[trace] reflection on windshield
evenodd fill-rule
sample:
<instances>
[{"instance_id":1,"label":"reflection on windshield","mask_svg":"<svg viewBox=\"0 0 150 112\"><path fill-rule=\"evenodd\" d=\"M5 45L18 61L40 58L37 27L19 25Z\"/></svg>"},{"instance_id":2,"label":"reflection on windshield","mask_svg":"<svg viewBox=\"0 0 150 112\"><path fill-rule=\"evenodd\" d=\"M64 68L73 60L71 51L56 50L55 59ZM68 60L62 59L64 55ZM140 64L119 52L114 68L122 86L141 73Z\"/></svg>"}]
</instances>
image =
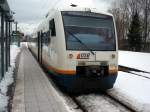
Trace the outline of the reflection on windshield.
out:
<instances>
[{"instance_id":1,"label":"reflection on windshield","mask_svg":"<svg viewBox=\"0 0 150 112\"><path fill-rule=\"evenodd\" d=\"M94 51L110 51L115 50L115 38L113 33L111 29L107 28L102 28L100 27L96 28L92 27L70 26L65 26L66 39L67 49L70 50L90 50L88 49L75 38L67 32L70 32L80 39L84 44L88 46L88 48L89 48Z\"/></svg>"}]
</instances>

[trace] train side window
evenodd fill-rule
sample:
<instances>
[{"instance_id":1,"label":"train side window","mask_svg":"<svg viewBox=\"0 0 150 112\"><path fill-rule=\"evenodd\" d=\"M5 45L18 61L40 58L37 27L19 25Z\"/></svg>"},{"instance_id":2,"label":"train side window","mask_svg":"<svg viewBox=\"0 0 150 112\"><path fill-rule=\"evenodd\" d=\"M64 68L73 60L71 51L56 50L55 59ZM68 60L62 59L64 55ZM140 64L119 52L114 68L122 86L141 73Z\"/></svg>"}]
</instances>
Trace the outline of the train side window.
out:
<instances>
[{"instance_id":1,"label":"train side window","mask_svg":"<svg viewBox=\"0 0 150 112\"><path fill-rule=\"evenodd\" d=\"M51 40L50 39L50 35L49 31L45 32L43 34L42 40L43 38L43 44L47 46L50 42Z\"/></svg>"},{"instance_id":2,"label":"train side window","mask_svg":"<svg viewBox=\"0 0 150 112\"><path fill-rule=\"evenodd\" d=\"M51 36L56 36L56 32L54 19L53 19L51 20L50 20L49 24L49 28L51 32Z\"/></svg>"}]
</instances>

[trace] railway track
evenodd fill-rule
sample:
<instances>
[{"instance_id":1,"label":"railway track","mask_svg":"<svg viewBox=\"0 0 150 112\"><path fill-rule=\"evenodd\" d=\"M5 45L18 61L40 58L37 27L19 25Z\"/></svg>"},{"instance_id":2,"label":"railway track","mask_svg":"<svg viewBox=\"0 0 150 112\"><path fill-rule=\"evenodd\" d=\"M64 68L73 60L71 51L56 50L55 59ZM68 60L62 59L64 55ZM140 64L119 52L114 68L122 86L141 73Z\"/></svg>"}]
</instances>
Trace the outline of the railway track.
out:
<instances>
[{"instance_id":1,"label":"railway track","mask_svg":"<svg viewBox=\"0 0 150 112\"><path fill-rule=\"evenodd\" d=\"M137 108L132 105L130 105L125 101L120 100L115 97L113 97L113 95L108 94L110 93L104 92L103 91L104 96L102 97L106 97L110 100L109 101L111 104L116 106L117 105L121 106L119 108L120 112L125 111L130 112L134 112L138 111L138 108ZM123 66L119 66L119 71L121 71L132 74L133 75L134 75L145 78L150 79L150 72L145 71L133 68ZM91 112L90 109L87 108L93 108L92 107L92 106L90 107L90 106L83 103L80 98L74 96L70 96L72 99L76 104L77 106L78 104L78 108L84 112ZM147 76L139 74L142 73L147 75ZM114 111L112 110L108 110L108 112L110 111ZM87 96L87 100L88 102L88 98ZM95 111L93 112L97 112L99 111ZM101 97L101 95L98 96ZM94 98L97 99L97 97ZM100 102L102 101L97 101Z\"/></svg>"},{"instance_id":2,"label":"railway track","mask_svg":"<svg viewBox=\"0 0 150 112\"><path fill-rule=\"evenodd\" d=\"M132 74L133 75L139 76L145 78L150 79L150 72L145 71L137 69L124 66L119 65L119 71L121 71ZM139 74L137 74L141 72L142 73L149 74L149 76L147 76Z\"/></svg>"},{"instance_id":3,"label":"railway track","mask_svg":"<svg viewBox=\"0 0 150 112\"><path fill-rule=\"evenodd\" d=\"M83 96L83 95L79 95L79 96L72 94L66 93L68 92L61 90L63 89L55 85L51 79L49 79L52 84L55 88L58 93L62 96L64 96L64 100L67 102L68 99L69 102L67 103L69 107L74 110L76 110L73 112L100 112L97 110L98 111L94 110L94 111L89 108L91 108L96 109L97 107L100 111L101 109L105 112L111 112L117 110L117 112L136 112L136 111L132 109L120 101L115 98L114 98L106 93L107 92L97 93L93 93L96 94L96 97L92 97L96 100L98 100L94 102L96 103L91 104L93 103L86 105L88 104L83 103L83 100L79 98ZM102 105L106 106L105 108L105 110L103 110L103 106L99 107L99 105L95 106L97 102L98 102ZM86 101L86 100L90 100L90 98L92 95L87 96L88 95L84 95L88 97L85 98L85 103ZM113 110L110 108L108 108L107 109L107 105L108 107L110 106L108 105L112 105L110 107L112 107L117 109ZM70 102L72 102L71 105L70 104L69 106ZM105 105L106 101L108 103ZM77 106L72 106L75 104ZM104 104L102 103L105 102Z\"/></svg>"},{"instance_id":4,"label":"railway track","mask_svg":"<svg viewBox=\"0 0 150 112\"><path fill-rule=\"evenodd\" d=\"M65 100L71 99L74 104L76 104L76 106L74 107L70 107L72 108L76 111L74 112L97 112L101 111L102 108L102 110L102 112L104 111L105 112L110 112L115 111L120 112L118 111L123 112L136 112L136 110L135 110L129 106L117 99L105 92L99 93L93 93L96 94L96 98L94 95L94 99L98 101L94 101L96 102L92 104L91 102L91 105L88 101L92 95L85 95L86 98L84 99L82 100L80 97L84 96L82 95L78 96L66 93L65 91L61 91L57 88L60 88L57 86L52 82L53 85L59 93L60 94L65 97L66 95L66 99ZM114 110L110 108L107 109L107 106L108 108L110 104L111 106L109 107L112 107L116 109L117 110ZM94 111L91 109L89 108L97 109L97 108L101 110L97 111L99 110L94 110ZM95 104L99 102L102 106L98 105ZM88 104L84 103L83 100L85 100L86 103L87 100ZM107 101L107 105L105 105L106 103ZM47 73L46 70L45 73ZM70 103L69 101L68 104ZM105 110L103 110L104 109L105 107Z\"/></svg>"},{"instance_id":5,"label":"railway track","mask_svg":"<svg viewBox=\"0 0 150 112\"><path fill-rule=\"evenodd\" d=\"M147 76L141 75L137 73L132 72L128 72L128 73L138 76L145 78L150 79L150 75L149 77Z\"/></svg>"},{"instance_id":6,"label":"railway track","mask_svg":"<svg viewBox=\"0 0 150 112\"><path fill-rule=\"evenodd\" d=\"M76 99L76 97L72 96L71 95L71 99L75 102L78 107L76 108L78 108L83 112L88 112L88 110L84 107L86 106L83 106L81 102Z\"/></svg>"},{"instance_id":7,"label":"railway track","mask_svg":"<svg viewBox=\"0 0 150 112\"><path fill-rule=\"evenodd\" d=\"M131 112L136 112L136 110L130 107L119 100L113 97L105 92L105 93L108 97L112 99L116 102L121 105L127 109Z\"/></svg>"},{"instance_id":8,"label":"railway track","mask_svg":"<svg viewBox=\"0 0 150 112\"><path fill-rule=\"evenodd\" d=\"M116 99L109 95L105 92L101 93L96 93L95 96L91 95L83 95L83 97L84 97L86 98L81 98L82 96L74 96L70 95L71 99L75 102L78 107L78 109L79 109L83 112L97 112L101 111L104 112L102 111L109 112L113 111L115 112L115 111L119 112L117 111L124 112L135 112L137 111L133 109L126 105L122 102ZM95 103L92 104L92 100L91 97L95 98ZM99 105L95 104L97 103L101 104ZM88 102L87 104L84 102ZM90 100L91 98L91 102Z\"/></svg>"},{"instance_id":9,"label":"railway track","mask_svg":"<svg viewBox=\"0 0 150 112\"><path fill-rule=\"evenodd\" d=\"M122 71L130 71L141 72L150 74L150 72L145 71L133 68L120 65L119 66L119 70Z\"/></svg>"},{"instance_id":10,"label":"railway track","mask_svg":"<svg viewBox=\"0 0 150 112\"><path fill-rule=\"evenodd\" d=\"M92 94L88 95L80 95L78 96L70 94L65 91L61 90L62 91L58 90L61 89L53 83L53 80L52 83L53 85L59 93L59 94L63 94L61 95L67 98L66 99L64 98L66 101L69 99L73 100L71 101L77 106L70 107L76 111L74 112L98 112L102 110L102 112L104 111L105 112L117 111L117 112L121 111L119 112L136 112L136 110L135 110L128 105L114 97L105 92L99 93L93 93L97 95L92 98L95 100L95 103L91 103L90 97L92 97ZM83 96L85 96L85 99L80 98ZM97 105L97 103L99 103L102 105ZM68 106L69 104L71 102L68 102ZM88 102L88 104L84 103L87 102ZM100 110L95 110L97 109L98 109ZM46 70L45 72L47 73ZM72 106L71 104L70 106ZM94 110L92 110L93 108Z\"/></svg>"}]
</instances>

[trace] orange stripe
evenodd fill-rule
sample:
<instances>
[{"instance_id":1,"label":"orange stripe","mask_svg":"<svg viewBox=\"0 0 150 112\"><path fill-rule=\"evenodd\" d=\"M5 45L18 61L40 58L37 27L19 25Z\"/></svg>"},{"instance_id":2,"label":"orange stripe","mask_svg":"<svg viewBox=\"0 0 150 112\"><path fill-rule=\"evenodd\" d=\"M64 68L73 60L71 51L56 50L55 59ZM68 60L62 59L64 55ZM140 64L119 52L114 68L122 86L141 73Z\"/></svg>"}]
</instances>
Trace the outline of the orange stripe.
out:
<instances>
[{"instance_id":1,"label":"orange stripe","mask_svg":"<svg viewBox=\"0 0 150 112\"><path fill-rule=\"evenodd\" d=\"M109 74L117 74L118 70L119 69L111 69L110 71L109 69Z\"/></svg>"},{"instance_id":2,"label":"orange stripe","mask_svg":"<svg viewBox=\"0 0 150 112\"><path fill-rule=\"evenodd\" d=\"M76 71L74 70L63 70L55 68L51 66L48 66L48 69L51 70L55 71L56 72L61 74L74 75L76 74Z\"/></svg>"},{"instance_id":3,"label":"orange stripe","mask_svg":"<svg viewBox=\"0 0 150 112\"><path fill-rule=\"evenodd\" d=\"M58 69L49 65L46 61L43 60L43 63L47 66L48 70L51 70L56 72L60 74L73 75L77 74L76 73L76 71L74 70L64 70Z\"/></svg>"},{"instance_id":4,"label":"orange stripe","mask_svg":"<svg viewBox=\"0 0 150 112\"><path fill-rule=\"evenodd\" d=\"M43 63L47 66L48 70L55 71L56 73L70 75L75 75L76 73L76 71L74 70L66 70L58 69L49 65L46 61L43 60ZM109 74L117 74L118 70L117 68L114 68L109 70Z\"/></svg>"}]
</instances>

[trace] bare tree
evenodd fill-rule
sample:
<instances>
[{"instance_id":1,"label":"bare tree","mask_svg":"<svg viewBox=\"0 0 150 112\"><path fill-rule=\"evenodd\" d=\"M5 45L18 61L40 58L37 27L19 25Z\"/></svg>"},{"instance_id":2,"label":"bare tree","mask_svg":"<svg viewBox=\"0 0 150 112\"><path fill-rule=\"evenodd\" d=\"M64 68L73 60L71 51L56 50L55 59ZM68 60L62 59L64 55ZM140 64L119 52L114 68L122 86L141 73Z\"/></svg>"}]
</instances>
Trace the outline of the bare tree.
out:
<instances>
[{"instance_id":1,"label":"bare tree","mask_svg":"<svg viewBox=\"0 0 150 112\"><path fill-rule=\"evenodd\" d=\"M150 0L142 0L139 2L143 5L141 5L142 9L143 21L143 38L144 46L143 47L145 51L147 48L146 49L147 45L147 41L149 37L150 27L149 28L150 24Z\"/></svg>"},{"instance_id":2,"label":"bare tree","mask_svg":"<svg viewBox=\"0 0 150 112\"><path fill-rule=\"evenodd\" d=\"M147 47L150 47L150 46L147 46L148 45L150 45L150 0L119 0L119 2L117 1L113 1L115 2L111 5L113 6L111 10L110 11L114 16L116 20L117 27L118 33L119 41L127 39L127 37L129 26L132 20L133 15L135 15L135 13L138 13L140 21L142 22L142 26L141 29L143 45L143 51L145 48L145 50L149 48ZM117 4L117 8L116 5L113 4ZM149 42L149 44L147 43ZM148 40L149 38L149 41Z\"/></svg>"}]
</instances>

